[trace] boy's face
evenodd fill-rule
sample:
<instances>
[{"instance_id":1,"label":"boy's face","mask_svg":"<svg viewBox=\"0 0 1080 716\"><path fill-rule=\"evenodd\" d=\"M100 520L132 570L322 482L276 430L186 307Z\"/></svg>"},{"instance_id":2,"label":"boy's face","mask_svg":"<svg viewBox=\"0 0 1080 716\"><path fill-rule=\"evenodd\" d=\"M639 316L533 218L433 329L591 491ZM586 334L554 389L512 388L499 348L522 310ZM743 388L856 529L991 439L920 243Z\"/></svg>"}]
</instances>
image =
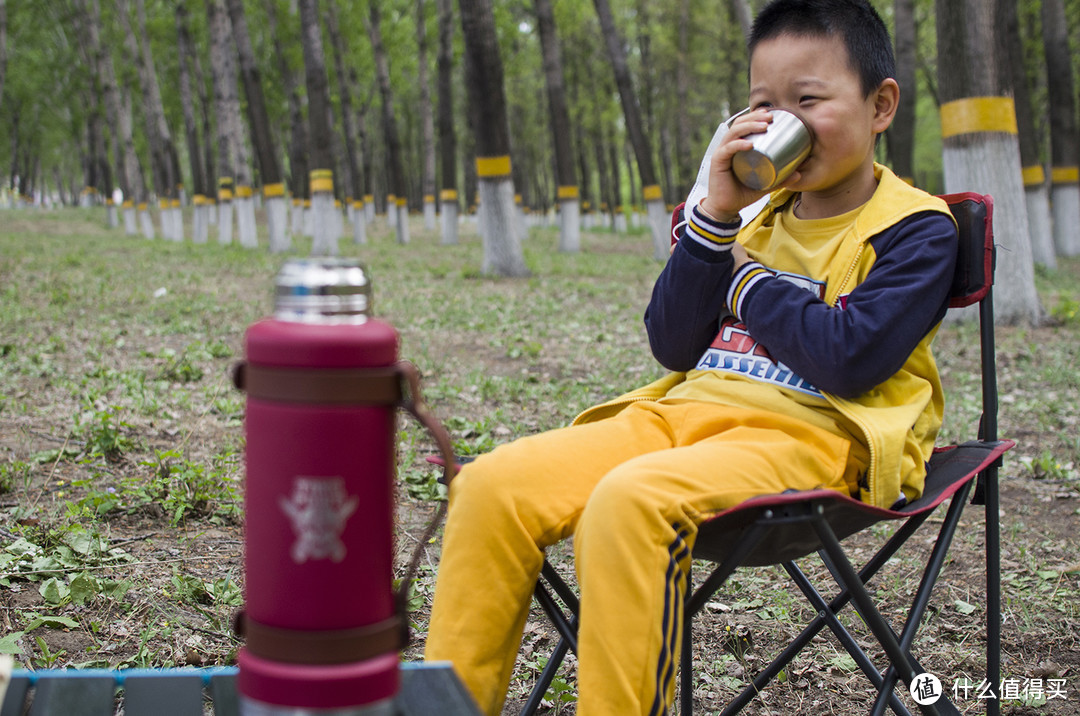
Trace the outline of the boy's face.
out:
<instances>
[{"instance_id":1,"label":"boy's face","mask_svg":"<svg viewBox=\"0 0 1080 716\"><path fill-rule=\"evenodd\" d=\"M750 68L750 106L754 108L770 107L791 110L810 127L814 140L811 154L799 168L800 180L788 188L805 193L836 196L863 192L867 181L873 181L873 154L876 135L885 129L891 121L895 108L883 112L879 99L880 89L864 97L859 76L851 66L845 46L838 36L798 36L787 34L759 42L752 54Z\"/></svg>"}]
</instances>

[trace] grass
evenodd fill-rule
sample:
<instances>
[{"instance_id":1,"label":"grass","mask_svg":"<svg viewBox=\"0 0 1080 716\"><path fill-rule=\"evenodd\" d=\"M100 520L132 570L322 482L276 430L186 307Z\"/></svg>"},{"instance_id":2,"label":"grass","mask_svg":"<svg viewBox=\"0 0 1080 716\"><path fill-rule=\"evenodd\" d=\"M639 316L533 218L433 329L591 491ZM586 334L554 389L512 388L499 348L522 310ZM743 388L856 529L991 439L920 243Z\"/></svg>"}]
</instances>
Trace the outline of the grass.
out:
<instances>
[{"instance_id":1,"label":"grass","mask_svg":"<svg viewBox=\"0 0 1080 716\"><path fill-rule=\"evenodd\" d=\"M229 618L241 600L243 396L231 386L229 368L243 353L244 329L271 310L273 277L285 257L233 247L143 240L105 229L103 210L26 211L0 211L0 548L0 648L28 666L155 666L232 663L238 643L229 633ZM563 425L584 408L663 374L648 351L641 316L658 270L647 235L585 232L582 254L559 254L555 229L534 228L524 247L531 278L508 280L482 277L480 240L467 222L459 246L444 247L415 221L410 245L398 246L384 225L372 226L368 246L341 243L342 253L363 259L373 278L374 313L399 329L402 356L416 363L424 377L424 396L451 432L457 452L475 455L521 435ZM1004 471L1006 673L1019 677L1070 675L1080 666L1074 635L1080 622L1076 559L1080 453L1078 353L1080 349L1080 261L1072 259L1037 277L1050 325L998 330L1003 435L1019 442ZM700 630L733 636L716 644L699 637L701 674L696 692L708 712L748 679L774 644L790 638L808 612L783 589L777 570L747 570L710 607ZM973 511L928 618L934 625L929 646L942 676L977 675L981 650L970 620L981 618L980 523ZM824 641L786 671L772 707L788 714L827 710L838 701L812 705L822 683L832 700L865 698L850 662ZM936 346L950 402L941 441L969 439L978 420L977 334L970 325L946 325ZM401 560L443 493L424 458L435 449L421 428L403 419L398 444ZM533 615L511 689L512 702L528 689L552 645L551 632ZM438 559L434 544L414 589L412 619L419 638L405 657L418 658ZM878 594L902 611L918 559L900 563L881 583ZM572 714L575 692L572 663L549 696L556 712ZM754 648L723 649L749 635ZM551 554L561 564L570 560L569 546Z\"/></svg>"}]
</instances>

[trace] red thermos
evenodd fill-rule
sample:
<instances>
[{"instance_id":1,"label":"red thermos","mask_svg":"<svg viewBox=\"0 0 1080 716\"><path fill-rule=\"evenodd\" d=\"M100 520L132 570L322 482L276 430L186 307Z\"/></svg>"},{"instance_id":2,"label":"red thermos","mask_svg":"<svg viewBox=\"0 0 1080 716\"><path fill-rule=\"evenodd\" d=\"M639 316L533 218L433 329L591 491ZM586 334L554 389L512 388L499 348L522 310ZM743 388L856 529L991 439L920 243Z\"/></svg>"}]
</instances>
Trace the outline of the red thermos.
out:
<instances>
[{"instance_id":1,"label":"red thermos","mask_svg":"<svg viewBox=\"0 0 1080 716\"><path fill-rule=\"evenodd\" d=\"M392 326L369 317L369 283L363 268L353 260L321 258L288 261L277 277L274 317L253 323L245 336L246 359L236 380L247 393L246 420L245 560L246 602L240 626L246 642L238 657L242 713L277 716L315 709L330 710L335 716L389 714L398 688L398 656L403 633L393 594L393 480L395 468L395 402L400 396L396 365L399 339Z\"/></svg>"}]
</instances>

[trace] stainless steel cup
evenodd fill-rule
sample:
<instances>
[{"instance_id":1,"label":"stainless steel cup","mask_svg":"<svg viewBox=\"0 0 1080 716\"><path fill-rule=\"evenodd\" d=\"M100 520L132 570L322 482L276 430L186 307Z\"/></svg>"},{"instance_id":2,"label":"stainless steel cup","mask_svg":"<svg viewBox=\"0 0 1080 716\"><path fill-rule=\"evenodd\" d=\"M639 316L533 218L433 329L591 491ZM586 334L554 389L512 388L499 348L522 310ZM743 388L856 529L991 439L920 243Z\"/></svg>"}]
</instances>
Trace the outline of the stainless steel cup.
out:
<instances>
[{"instance_id":1,"label":"stainless steel cup","mask_svg":"<svg viewBox=\"0 0 1080 716\"><path fill-rule=\"evenodd\" d=\"M770 110L773 118L764 133L753 134L745 137L754 144L753 149L736 153L733 158L733 170L740 182L752 189L760 191L770 191L787 179L811 152L812 136L807 126L796 115L784 110Z\"/></svg>"}]
</instances>

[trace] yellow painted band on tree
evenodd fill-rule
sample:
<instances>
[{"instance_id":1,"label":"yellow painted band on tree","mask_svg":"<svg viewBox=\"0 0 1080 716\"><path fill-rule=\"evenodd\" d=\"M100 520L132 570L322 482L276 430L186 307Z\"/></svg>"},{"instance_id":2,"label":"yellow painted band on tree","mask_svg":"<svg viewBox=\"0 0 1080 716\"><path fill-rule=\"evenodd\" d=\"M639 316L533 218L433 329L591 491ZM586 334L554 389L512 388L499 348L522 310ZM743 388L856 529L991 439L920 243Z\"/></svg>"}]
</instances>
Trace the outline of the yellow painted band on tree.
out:
<instances>
[{"instance_id":1,"label":"yellow painted band on tree","mask_svg":"<svg viewBox=\"0 0 1080 716\"><path fill-rule=\"evenodd\" d=\"M456 202L458 199L458 193L456 189L445 189L440 192L440 200L444 202Z\"/></svg>"},{"instance_id":2,"label":"yellow painted band on tree","mask_svg":"<svg viewBox=\"0 0 1080 716\"><path fill-rule=\"evenodd\" d=\"M105 202L106 206L111 207L115 204L112 198L107 198Z\"/></svg>"},{"instance_id":3,"label":"yellow painted band on tree","mask_svg":"<svg viewBox=\"0 0 1080 716\"><path fill-rule=\"evenodd\" d=\"M479 178L493 178L509 176L511 173L511 159L509 155L492 157L476 157L476 164L477 174Z\"/></svg>"},{"instance_id":4,"label":"yellow painted band on tree","mask_svg":"<svg viewBox=\"0 0 1080 716\"><path fill-rule=\"evenodd\" d=\"M1018 134L1013 98L1008 97L990 96L964 98L943 104L940 109L942 137L947 138L964 134L987 132L997 132L1011 134Z\"/></svg>"},{"instance_id":5,"label":"yellow painted band on tree","mask_svg":"<svg viewBox=\"0 0 1080 716\"><path fill-rule=\"evenodd\" d=\"M253 195L253 190L251 186L241 185L236 187L235 194L237 198L251 198Z\"/></svg>"},{"instance_id":6,"label":"yellow painted band on tree","mask_svg":"<svg viewBox=\"0 0 1080 716\"><path fill-rule=\"evenodd\" d=\"M181 203L179 199L172 199L170 203L171 203L171 208L176 209L182 208L181 207Z\"/></svg>"},{"instance_id":7,"label":"yellow painted band on tree","mask_svg":"<svg viewBox=\"0 0 1080 716\"><path fill-rule=\"evenodd\" d=\"M130 209L135 207L134 201L130 200L125 200L121 206L125 209Z\"/></svg>"},{"instance_id":8,"label":"yellow painted band on tree","mask_svg":"<svg viewBox=\"0 0 1080 716\"><path fill-rule=\"evenodd\" d=\"M351 201L351 206L355 209L359 210L364 208L364 201L359 199Z\"/></svg>"},{"instance_id":9,"label":"yellow painted band on tree","mask_svg":"<svg viewBox=\"0 0 1080 716\"><path fill-rule=\"evenodd\" d=\"M138 212L139 211L146 211L149 205L145 202L140 202L137 207Z\"/></svg>"},{"instance_id":10,"label":"yellow painted band on tree","mask_svg":"<svg viewBox=\"0 0 1080 716\"><path fill-rule=\"evenodd\" d=\"M220 201L231 201L233 197L233 193L230 189L222 187L218 190L217 199Z\"/></svg>"},{"instance_id":11,"label":"yellow painted band on tree","mask_svg":"<svg viewBox=\"0 0 1080 716\"><path fill-rule=\"evenodd\" d=\"M1046 178L1044 170L1041 165L1035 165L1022 168L1022 178L1024 187L1037 186L1044 184Z\"/></svg>"},{"instance_id":12,"label":"yellow painted band on tree","mask_svg":"<svg viewBox=\"0 0 1080 716\"><path fill-rule=\"evenodd\" d=\"M663 196L661 186L653 184L643 187L642 192L643 199L646 201L662 200Z\"/></svg>"},{"instance_id":13,"label":"yellow painted band on tree","mask_svg":"<svg viewBox=\"0 0 1080 716\"><path fill-rule=\"evenodd\" d=\"M310 181L310 192L315 193L322 192L333 193L333 171L329 169L317 169L311 171L309 175Z\"/></svg>"},{"instance_id":14,"label":"yellow painted band on tree","mask_svg":"<svg viewBox=\"0 0 1080 716\"><path fill-rule=\"evenodd\" d=\"M194 194L192 200L193 206L201 206L205 205L209 203L206 196L199 194Z\"/></svg>"},{"instance_id":15,"label":"yellow painted band on tree","mask_svg":"<svg viewBox=\"0 0 1080 716\"><path fill-rule=\"evenodd\" d=\"M557 187L557 198L561 200L570 200L579 198L579 187L575 185L565 185Z\"/></svg>"},{"instance_id":16,"label":"yellow painted band on tree","mask_svg":"<svg viewBox=\"0 0 1080 716\"><path fill-rule=\"evenodd\" d=\"M396 201L397 206L399 207L403 207L407 206L407 198L405 197L398 197Z\"/></svg>"},{"instance_id":17,"label":"yellow painted band on tree","mask_svg":"<svg viewBox=\"0 0 1080 716\"><path fill-rule=\"evenodd\" d=\"M523 199L521 194L519 193L518 193L514 195L514 203L518 205L522 204Z\"/></svg>"},{"instance_id":18,"label":"yellow painted band on tree","mask_svg":"<svg viewBox=\"0 0 1080 716\"><path fill-rule=\"evenodd\" d=\"M366 203L370 203L374 202L374 195L372 194L368 194L364 195L364 202Z\"/></svg>"},{"instance_id":19,"label":"yellow painted band on tree","mask_svg":"<svg viewBox=\"0 0 1080 716\"><path fill-rule=\"evenodd\" d=\"M1055 185L1068 184L1074 184L1080 182L1080 167L1074 166L1069 166L1065 167L1051 167L1051 183Z\"/></svg>"},{"instance_id":20,"label":"yellow painted band on tree","mask_svg":"<svg viewBox=\"0 0 1080 716\"><path fill-rule=\"evenodd\" d=\"M171 201L168 199L159 199L159 208L162 210L168 210L171 206Z\"/></svg>"},{"instance_id":21,"label":"yellow painted band on tree","mask_svg":"<svg viewBox=\"0 0 1080 716\"><path fill-rule=\"evenodd\" d=\"M285 187L284 183L271 183L263 186L262 191L264 198L272 198L285 196Z\"/></svg>"},{"instance_id":22,"label":"yellow painted band on tree","mask_svg":"<svg viewBox=\"0 0 1080 716\"><path fill-rule=\"evenodd\" d=\"M311 200L309 199L304 199L303 202L303 207L306 209L310 209L311 205Z\"/></svg>"},{"instance_id":23,"label":"yellow painted band on tree","mask_svg":"<svg viewBox=\"0 0 1080 716\"><path fill-rule=\"evenodd\" d=\"M425 194L423 197L423 204L435 203L435 196L432 194Z\"/></svg>"}]
</instances>

